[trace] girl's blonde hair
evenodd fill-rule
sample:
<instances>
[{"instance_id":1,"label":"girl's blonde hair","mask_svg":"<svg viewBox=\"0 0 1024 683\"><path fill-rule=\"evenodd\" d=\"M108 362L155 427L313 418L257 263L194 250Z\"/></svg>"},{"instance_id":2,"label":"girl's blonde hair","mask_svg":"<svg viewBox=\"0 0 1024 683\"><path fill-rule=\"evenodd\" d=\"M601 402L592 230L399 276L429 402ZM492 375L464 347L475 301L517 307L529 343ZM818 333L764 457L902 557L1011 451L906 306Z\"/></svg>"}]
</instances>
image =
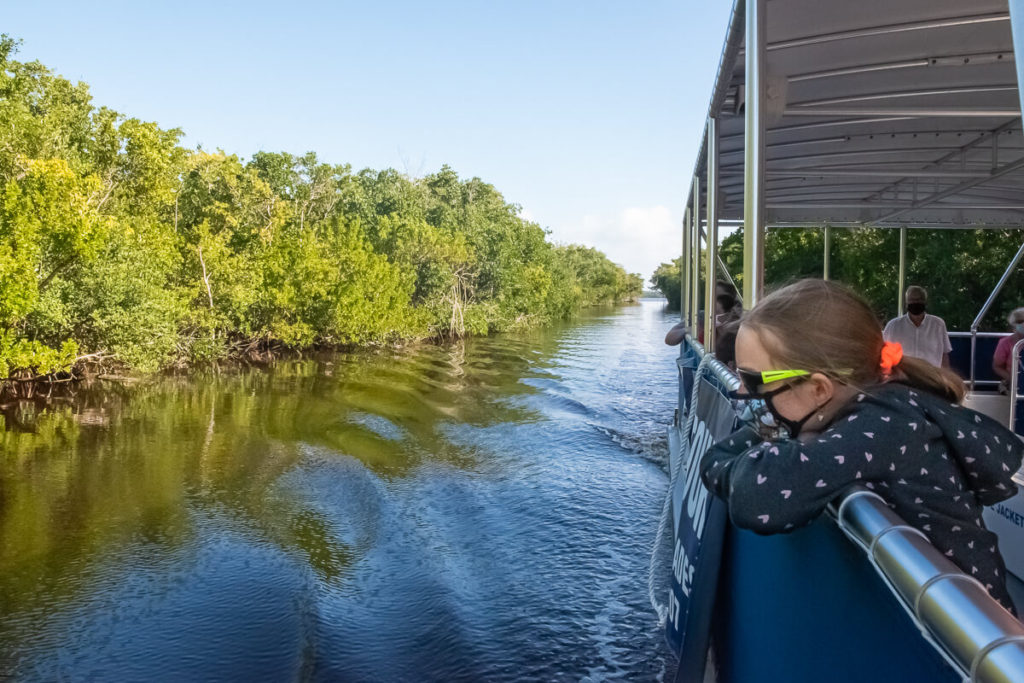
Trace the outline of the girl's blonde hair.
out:
<instances>
[{"instance_id":1,"label":"girl's blonde hair","mask_svg":"<svg viewBox=\"0 0 1024 683\"><path fill-rule=\"evenodd\" d=\"M882 329L870 306L859 296L844 286L831 281L805 279L786 286L768 295L742 317L741 325L755 331L779 369L799 369L821 373L847 384L864 387L892 378L958 403L964 398L963 381L953 372L935 367L924 361L904 355L900 363L894 367L889 378L883 378L880 362L883 344Z\"/></svg>"}]
</instances>

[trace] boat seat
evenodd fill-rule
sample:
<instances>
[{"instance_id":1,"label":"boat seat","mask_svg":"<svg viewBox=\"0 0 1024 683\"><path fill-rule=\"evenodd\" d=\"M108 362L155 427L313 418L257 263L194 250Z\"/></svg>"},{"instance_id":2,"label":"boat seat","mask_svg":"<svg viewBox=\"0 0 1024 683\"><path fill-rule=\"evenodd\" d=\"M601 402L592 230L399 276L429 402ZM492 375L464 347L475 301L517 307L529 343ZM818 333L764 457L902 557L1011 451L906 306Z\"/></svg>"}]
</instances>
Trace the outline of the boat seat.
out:
<instances>
[{"instance_id":1,"label":"boat seat","mask_svg":"<svg viewBox=\"0 0 1024 683\"><path fill-rule=\"evenodd\" d=\"M1007 395L991 392L976 391L968 393L964 400L963 405L968 408L989 416L1005 426L1008 424L1010 408L1009 399Z\"/></svg>"}]
</instances>

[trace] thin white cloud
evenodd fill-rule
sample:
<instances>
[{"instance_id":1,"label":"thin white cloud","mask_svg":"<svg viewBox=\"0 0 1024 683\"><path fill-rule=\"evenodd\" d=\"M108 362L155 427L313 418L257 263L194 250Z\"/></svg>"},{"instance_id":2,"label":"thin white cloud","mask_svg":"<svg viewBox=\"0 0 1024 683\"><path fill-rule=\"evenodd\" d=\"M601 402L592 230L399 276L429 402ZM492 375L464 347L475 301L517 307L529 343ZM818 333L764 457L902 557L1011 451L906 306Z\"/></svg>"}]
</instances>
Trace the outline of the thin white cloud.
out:
<instances>
[{"instance_id":1,"label":"thin white cloud","mask_svg":"<svg viewBox=\"0 0 1024 683\"><path fill-rule=\"evenodd\" d=\"M667 206L629 207L612 214L586 214L578 223L552 227L552 238L558 242L583 244L597 248L606 254L612 261L620 264L630 272L638 272L647 280L660 263L669 261L681 254L681 232L680 221Z\"/></svg>"}]
</instances>

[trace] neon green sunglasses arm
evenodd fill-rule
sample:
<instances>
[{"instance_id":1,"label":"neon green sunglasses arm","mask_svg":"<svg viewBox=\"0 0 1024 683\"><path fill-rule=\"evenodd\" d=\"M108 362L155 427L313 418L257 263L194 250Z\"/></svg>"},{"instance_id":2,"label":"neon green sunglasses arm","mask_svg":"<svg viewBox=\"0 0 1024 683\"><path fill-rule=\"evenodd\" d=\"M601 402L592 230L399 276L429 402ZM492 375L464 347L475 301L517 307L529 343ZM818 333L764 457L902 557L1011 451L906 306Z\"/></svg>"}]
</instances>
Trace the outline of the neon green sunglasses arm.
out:
<instances>
[{"instance_id":1,"label":"neon green sunglasses arm","mask_svg":"<svg viewBox=\"0 0 1024 683\"><path fill-rule=\"evenodd\" d=\"M811 375L811 373L805 370L770 370L761 372L762 383L767 384L789 378Z\"/></svg>"}]
</instances>

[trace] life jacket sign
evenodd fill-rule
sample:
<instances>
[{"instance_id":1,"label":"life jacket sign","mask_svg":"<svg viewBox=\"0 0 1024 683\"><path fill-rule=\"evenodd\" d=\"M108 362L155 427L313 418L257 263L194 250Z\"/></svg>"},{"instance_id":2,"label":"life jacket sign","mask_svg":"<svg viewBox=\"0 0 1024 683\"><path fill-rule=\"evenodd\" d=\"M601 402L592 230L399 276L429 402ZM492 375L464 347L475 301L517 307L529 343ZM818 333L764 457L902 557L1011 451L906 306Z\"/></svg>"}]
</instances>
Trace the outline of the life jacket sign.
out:
<instances>
[{"instance_id":1,"label":"life jacket sign","mask_svg":"<svg viewBox=\"0 0 1024 683\"><path fill-rule=\"evenodd\" d=\"M672 508L677 515L674 521L672 574L667 616L666 635L670 646L679 656L679 667L676 680L702 680L710 631L711 617L727 519L726 505L706 489L700 477L699 462L711 445L733 432L737 416L730 402L713 384L702 378L699 382L696 405L690 408L696 410L689 437L684 472L675 482L672 499L679 502Z\"/></svg>"},{"instance_id":2,"label":"life jacket sign","mask_svg":"<svg viewBox=\"0 0 1024 683\"><path fill-rule=\"evenodd\" d=\"M986 527L998 535L1000 552L1004 559L1007 570L1019 578L1024 578L1024 519L1024 491L1018 490L1015 496L983 510L983 517Z\"/></svg>"}]
</instances>

